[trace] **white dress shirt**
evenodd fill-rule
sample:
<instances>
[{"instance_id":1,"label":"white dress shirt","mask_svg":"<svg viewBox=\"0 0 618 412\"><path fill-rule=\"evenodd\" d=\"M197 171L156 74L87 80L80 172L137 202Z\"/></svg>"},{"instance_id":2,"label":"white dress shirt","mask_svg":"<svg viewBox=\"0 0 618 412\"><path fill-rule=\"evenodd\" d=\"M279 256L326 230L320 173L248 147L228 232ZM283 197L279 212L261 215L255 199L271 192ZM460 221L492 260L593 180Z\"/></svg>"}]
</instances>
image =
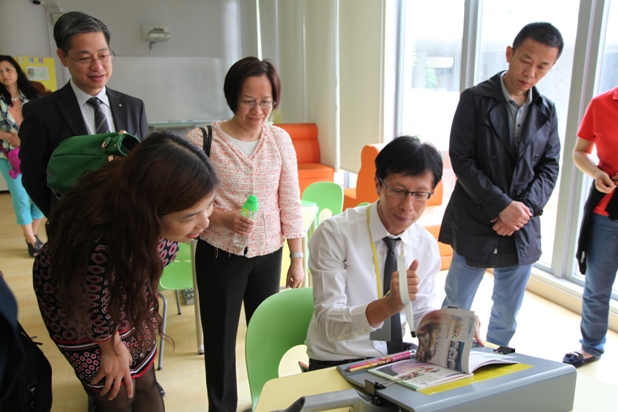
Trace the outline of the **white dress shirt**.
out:
<instances>
[{"instance_id":1,"label":"white dress shirt","mask_svg":"<svg viewBox=\"0 0 618 412\"><path fill-rule=\"evenodd\" d=\"M86 102L92 97L97 97L101 102L100 106L107 119L110 132L116 132L115 127L108 97L106 93L106 88L104 87L97 95L93 96L90 95L78 88L71 78L70 83L75 94L84 120L89 134L96 134L96 128L94 118L94 108ZM134 133L137 131L126 131L130 133Z\"/></svg>"},{"instance_id":2,"label":"white dress shirt","mask_svg":"<svg viewBox=\"0 0 618 412\"><path fill-rule=\"evenodd\" d=\"M383 270L387 249L385 244L381 239L390 235L379 218L376 202L369 206L352 208L321 223L309 243L309 265L313 279L314 313L309 326L306 342L308 357L319 360L339 360L383 356L387 354L386 341L372 341L368 334L377 329L370 326L365 313L368 304L382 296L378 289L371 242L375 243L379 265L380 285L383 284ZM415 258L419 261L418 275L420 282L416 300L413 304L415 324L419 324L421 319L429 312L440 308L435 304L436 292L435 277L441 266L437 240L417 222L409 228L397 236L402 239L397 245L397 253L404 256L408 267ZM370 234L367 222L367 208L370 208ZM402 329L406 322L405 312L401 312Z\"/></svg>"}]
</instances>

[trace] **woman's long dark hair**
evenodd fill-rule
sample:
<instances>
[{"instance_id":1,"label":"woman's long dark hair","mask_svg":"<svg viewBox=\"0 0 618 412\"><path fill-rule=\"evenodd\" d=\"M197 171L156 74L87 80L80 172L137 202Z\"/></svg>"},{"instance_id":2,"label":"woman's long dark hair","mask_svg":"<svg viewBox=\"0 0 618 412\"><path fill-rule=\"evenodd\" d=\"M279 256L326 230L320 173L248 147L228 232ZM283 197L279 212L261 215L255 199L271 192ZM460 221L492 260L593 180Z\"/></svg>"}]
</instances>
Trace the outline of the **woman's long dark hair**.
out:
<instances>
[{"instance_id":1,"label":"woman's long dark hair","mask_svg":"<svg viewBox=\"0 0 618 412\"><path fill-rule=\"evenodd\" d=\"M155 338L157 330L154 321L161 325L161 318L158 312L157 287L163 268L158 249L161 232L161 218L168 214L189 209L213 193L218 182L214 169L203 151L180 137L168 132L151 134L124 158L115 160L83 178L77 186L66 193L52 212L47 224L50 269L58 280L57 288L58 296L66 305L67 319L75 321L75 327L79 334L87 332L90 325L88 310L88 292L85 287L90 253L94 242L102 238L107 245L110 302L108 311L111 321L110 334L126 319L142 336ZM151 339L143 339L144 346L150 344ZM155 308L154 313L150 313L151 306Z\"/></svg>"},{"instance_id":2,"label":"woman's long dark hair","mask_svg":"<svg viewBox=\"0 0 618 412\"><path fill-rule=\"evenodd\" d=\"M0 62L5 61L9 62L13 66L16 71L18 76L17 83L18 89L30 100L35 98L40 97L40 94L35 88L22 70L18 63L15 61L13 57L6 55L0 55ZM2 83L0 83L0 94L9 107L13 106L10 93Z\"/></svg>"}]
</instances>

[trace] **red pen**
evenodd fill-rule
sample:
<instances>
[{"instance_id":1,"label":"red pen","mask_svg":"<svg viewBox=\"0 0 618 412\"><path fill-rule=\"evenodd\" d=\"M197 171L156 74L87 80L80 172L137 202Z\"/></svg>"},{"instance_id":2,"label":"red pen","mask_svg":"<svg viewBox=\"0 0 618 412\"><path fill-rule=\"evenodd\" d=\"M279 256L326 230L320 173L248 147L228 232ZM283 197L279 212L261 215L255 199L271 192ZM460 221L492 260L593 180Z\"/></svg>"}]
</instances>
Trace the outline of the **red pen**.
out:
<instances>
[{"instance_id":1,"label":"red pen","mask_svg":"<svg viewBox=\"0 0 618 412\"><path fill-rule=\"evenodd\" d=\"M349 372L353 372L370 368L394 362L411 358L414 354L411 350L402 352L380 358L373 359L354 364L348 367L347 370Z\"/></svg>"}]
</instances>

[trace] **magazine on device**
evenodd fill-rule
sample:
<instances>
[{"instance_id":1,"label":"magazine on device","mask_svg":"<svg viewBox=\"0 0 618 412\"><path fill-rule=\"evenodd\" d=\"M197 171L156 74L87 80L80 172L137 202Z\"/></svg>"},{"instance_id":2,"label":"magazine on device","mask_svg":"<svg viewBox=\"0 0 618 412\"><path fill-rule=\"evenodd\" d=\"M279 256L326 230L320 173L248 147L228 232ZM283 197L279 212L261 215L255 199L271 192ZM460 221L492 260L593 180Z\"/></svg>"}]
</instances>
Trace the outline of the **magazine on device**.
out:
<instances>
[{"instance_id":1,"label":"magazine on device","mask_svg":"<svg viewBox=\"0 0 618 412\"><path fill-rule=\"evenodd\" d=\"M513 356L477 351L471 351L475 327L475 317L472 311L450 308L444 308L427 314L418 326L417 331L419 343L414 359L409 359L370 369L370 373L393 381L416 390L438 385L471 376L475 370L483 366L493 364L513 364L517 362Z\"/></svg>"}]
</instances>

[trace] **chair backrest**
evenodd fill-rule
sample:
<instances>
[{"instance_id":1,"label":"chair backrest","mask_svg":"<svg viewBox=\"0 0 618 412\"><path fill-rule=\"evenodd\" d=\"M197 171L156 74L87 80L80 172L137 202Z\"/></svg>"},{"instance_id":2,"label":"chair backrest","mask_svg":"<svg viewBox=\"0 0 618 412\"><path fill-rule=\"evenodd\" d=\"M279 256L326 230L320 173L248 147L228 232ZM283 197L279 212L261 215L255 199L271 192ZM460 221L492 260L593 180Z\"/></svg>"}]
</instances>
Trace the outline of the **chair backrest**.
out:
<instances>
[{"instance_id":1,"label":"chair backrest","mask_svg":"<svg viewBox=\"0 0 618 412\"><path fill-rule=\"evenodd\" d=\"M316 123L284 123L275 125L285 130L290 136L297 155L297 163L320 163L320 148L318 138L318 129Z\"/></svg>"},{"instance_id":2,"label":"chair backrest","mask_svg":"<svg viewBox=\"0 0 618 412\"><path fill-rule=\"evenodd\" d=\"M179 243L179 248L178 253L174 261L170 262L164 269L159 282L159 289L164 290L180 290L193 288L193 265L191 259L191 244L187 243Z\"/></svg>"},{"instance_id":3,"label":"chair backrest","mask_svg":"<svg viewBox=\"0 0 618 412\"><path fill-rule=\"evenodd\" d=\"M367 202L371 203L378 199L378 194L376 193L375 186L374 177L376 173L375 159L385 144L366 144L361 151L361 167L358 174L356 189L356 202Z\"/></svg>"},{"instance_id":4,"label":"chair backrest","mask_svg":"<svg viewBox=\"0 0 618 412\"><path fill-rule=\"evenodd\" d=\"M190 243L186 243L180 242L178 252L176 257L173 261L191 261L191 249L192 247Z\"/></svg>"},{"instance_id":5,"label":"chair backrest","mask_svg":"<svg viewBox=\"0 0 618 412\"><path fill-rule=\"evenodd\" d=\"M376 194L374 177L376 173L375 159L385 144L369 144L364 146L361 152L361 168L358 174L356 192L356 202L366 202L371 203L378 199L378 194ZM441 180L434 190L434 194L428 201L427 206L438 206L442 204L443 200L443 185Z\"/></svg>"},{"instance_id":6,"label":"chair backrest","mask_svg":"<svg viewBox=\"0 0 618 412\"><path fill-rule=\"evenodd\" d=\"M332 182L315 182L306 187L302 195L302 199L315 202L319 208L318 213L319 218L318 222L322 222L322 212L326 209L330 211L330 216L336 215L342 212L344 195L343 189L339 184Z\"/></svg>"},{"instance_id":7,"label":"chair backrest","mask_svg":"<svg viewBox=\"0 0 618 412\"><path fill-rule=\"evenodd\" d=\"M248 378L252 400L254 411L262 389L266 381L279 377L279 366L282 358L288 350L298 345L304 344L308 328L313 312L313 295L312 288L301 288L283 291L271 296L261 303L254 313L247 328L245 344L245 353Z\"/></svg>"},{"instance_id":8,"label":"chair backrest","mask_svg":"<svg viewBox=\"0 0 618 412\"><path fill-rule=\"evenodd\" d=\"M431 197L427 203L427 206L437 206L442 205L443 201L443 183L442 179L434 189L434 193Z\"/></svg>"}]
</instances>

